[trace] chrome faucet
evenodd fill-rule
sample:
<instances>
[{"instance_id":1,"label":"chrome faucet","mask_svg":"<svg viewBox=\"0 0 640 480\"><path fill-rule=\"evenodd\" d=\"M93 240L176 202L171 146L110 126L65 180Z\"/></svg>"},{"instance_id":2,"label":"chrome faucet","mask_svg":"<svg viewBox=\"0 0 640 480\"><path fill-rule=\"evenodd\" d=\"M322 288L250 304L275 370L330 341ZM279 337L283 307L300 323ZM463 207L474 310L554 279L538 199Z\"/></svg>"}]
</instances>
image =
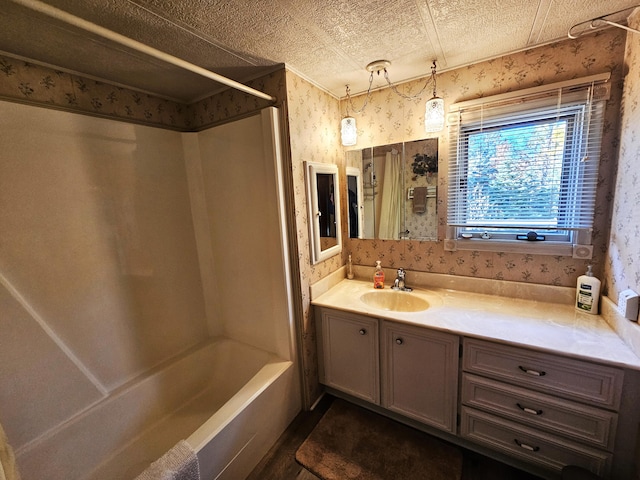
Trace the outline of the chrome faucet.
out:
<instances>
[{"instance_id":1,"label":"chrome faucet","mask_svg":"<svg viewBox=\"0 0 640 480\"><path fill-rule=\"evenodd\" d=\"M405 272L404 268L399 268L397 271L397 276L392 287L390 287L394 290L405 291L412 291L412 288L406 286L405 281L406 272Z\"/></svg>"}]
</instances>

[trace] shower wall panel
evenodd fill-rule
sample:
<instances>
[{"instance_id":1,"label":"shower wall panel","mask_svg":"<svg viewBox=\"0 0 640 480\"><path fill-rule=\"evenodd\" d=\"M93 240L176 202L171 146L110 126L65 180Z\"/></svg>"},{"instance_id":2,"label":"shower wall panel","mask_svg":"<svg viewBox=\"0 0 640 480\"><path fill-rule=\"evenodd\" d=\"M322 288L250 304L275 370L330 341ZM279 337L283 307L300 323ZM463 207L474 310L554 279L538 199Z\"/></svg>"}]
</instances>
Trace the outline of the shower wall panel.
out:
<instances>
[{"instance_id":1,"label":"shower wall panel","mask_svg":"<svg viewBox=\"0 0 640 480\"><path fill-rule=\"evenodd\" d=\"M146 371L209 337L208 333L180 133L13 103L0 103L0 313L2 332L0 336L0 370L3 393L0 397L0 417L11 440L18 440L17 448ZM41 408L44 401L50 408Z\"/></svg>"}]
</instances>

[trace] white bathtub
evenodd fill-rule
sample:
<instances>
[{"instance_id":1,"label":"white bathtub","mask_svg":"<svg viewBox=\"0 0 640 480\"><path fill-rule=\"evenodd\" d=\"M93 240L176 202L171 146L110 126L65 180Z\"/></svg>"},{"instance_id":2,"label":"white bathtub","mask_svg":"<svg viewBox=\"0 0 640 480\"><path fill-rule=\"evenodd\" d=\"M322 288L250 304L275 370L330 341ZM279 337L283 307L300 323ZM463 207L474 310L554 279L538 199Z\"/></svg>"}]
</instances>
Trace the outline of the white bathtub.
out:
<instances>
[{"instance_id":1,"label":"white bathtub","mask_svg":"<svg viewBox=\"0 0 640 480\"><path fill-rule=\"evenodd\" d=\"M198 454L203 480L245 478L273 444L300 409L299 381L293 363L256 348L229 339L217 339L190 351L147 376L138 379L94 406L89 410L20 455L18 460L24 480L48 479L53 480L132 480L153 461L161 456L180 440L185 438Z\"/></svg>"}]
</instances>

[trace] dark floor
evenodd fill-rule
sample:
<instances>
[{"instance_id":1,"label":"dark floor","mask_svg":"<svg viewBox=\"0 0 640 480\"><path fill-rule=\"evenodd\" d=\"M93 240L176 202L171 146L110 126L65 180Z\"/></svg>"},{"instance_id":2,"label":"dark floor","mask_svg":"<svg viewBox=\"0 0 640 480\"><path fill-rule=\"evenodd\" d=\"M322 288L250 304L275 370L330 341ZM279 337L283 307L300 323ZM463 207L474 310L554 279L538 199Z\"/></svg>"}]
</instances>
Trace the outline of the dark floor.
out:
<instances>
[{"instance_id":1,"label":"dark floor","mask_svg":"<svg viewBox=\"0 0 640 480\"><path fill-rule=\"evenodd\" d=\"M317 477L309 472L296 462L295 453L331 405L333 397L326 395L313 411L300 413L249 476L246 480L317 480ZM542 480L537 477L465 449L463 449L463 467L462 480Z\"/></svg>"}]
</instances>

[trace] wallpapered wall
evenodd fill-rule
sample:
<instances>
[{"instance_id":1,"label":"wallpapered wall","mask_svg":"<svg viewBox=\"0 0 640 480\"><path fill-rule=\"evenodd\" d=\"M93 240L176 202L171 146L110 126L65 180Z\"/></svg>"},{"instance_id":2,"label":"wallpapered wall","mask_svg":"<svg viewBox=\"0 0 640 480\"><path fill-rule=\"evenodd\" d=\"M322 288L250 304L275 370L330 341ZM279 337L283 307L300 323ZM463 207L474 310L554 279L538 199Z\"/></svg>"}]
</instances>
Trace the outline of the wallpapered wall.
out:
<instances>
[{"instance_id":1,"label":"wallpapered wall","mask_svg":"<svg viewBox=\"0 0 640 480\"><path fill-rule=\"evenodd\" d=\"M229 89L190 105L183 104L141 92L113 85L57 70L7 56L0 55L0 98L75 112L107 117L132 123L136 123L182 131L196 131L243 114L256 111L269 105L267 101ZM246 85L274 96L281 101L286 98L284 70L279 70L270 74L246 83Z\"/></svg>"},{"instance_id":2,"label":"wallpapered wall","mask_svg":"<svg viewBox=\"0 0 640 480\"><path fill-rule=\"evenodd\" d=\"M640 34L629 34L627 38L627 49L625 59L625 68L627 72L625 81L622 110L620 151L618 163L619 174L616 183L609 245L605 268L605 279L609 287L608 296L616 302L619 292L628 288L638 291L640 287L640 213L638 209L640 205L640 107L638 103L640 99ZM640 29L640 10L629 21L630 26Z\"/></svg>"},{"instance_id":3,"label":"wallpapered wall","mask_svg":"<svg viewBox=\"0 0 640 480\"><path fill-rule=\"evenodd\" d=\"M340 119L339 105L336 99L288 70L286 74L289 121L289 128L294 194L296 231L298 240L302 306L302 319L298 322L299 336L302 340L302 356L304 403L308 408L321 392L318 380L318 364L316 350L316 331L310 303L309 286L339 268L345 261L338 255L315 265L311 265L311 252L309 246L309 230L304 165L305 161L337 164L341 172L340 179L341 191L347 191L344 187L346 179L344 154L340 143L338 126ZM341 203L341 216L346 219L346 202ZM343 229L343 238L347 235Z\"/></svg>"},{"instance_id":4,"label":"wallpapered wall","mask_svg":"<svg viewBox=\"0 0 640 480\"><path fill-rule=\"evenodd\" d=\"M21 60L5 56L0 56L0 98L27 103L38 104L74 112L83 112L119 119L126 121L181 130L187 126L188 110L187 106L147 94L115 86Z\"/></svg>"},{"instance_id":5,"label":"wallpapered wall","mask_svg":"<svg viewBox=\"0 0 640 480\"><path fill-rule=\"evenodd\" d=\"M394 241L347 239L346 250L353 252L353 260L356 264L373 266L378 258L387 267L404 267L410 270L574 287L578 275L584 272L588 263L593 263L595 273L602 278L607 241L619 138L618 122L623 74L622 68L625 44L625 32L618 29L612 29L575 40L568 40L439 74L437 80L438 94L445 99L445 108L456 102L502 93L604 72L611 72L613 85L611 98L607 105L605 131L600 169L594 237L594 258L590 261L578 260L568 257L470 251L445 252L442 242ZM408 101L401 99L387 88L373 93L364 114L356 115L359 134L356 148L425 138L423 126L424 101ZM448 152L448 137L446 129L439 136L438 212L439 238L443 239L446 220L446 187ZM405 93L417 92L424 83L423 79L401 85ZM354 98L355 107L360 107L364 99L360 96ZM346 114L346 102L342 101L342 111ZM393 81L393 64L388 71Z\"/></svg>"}]
</instances>

